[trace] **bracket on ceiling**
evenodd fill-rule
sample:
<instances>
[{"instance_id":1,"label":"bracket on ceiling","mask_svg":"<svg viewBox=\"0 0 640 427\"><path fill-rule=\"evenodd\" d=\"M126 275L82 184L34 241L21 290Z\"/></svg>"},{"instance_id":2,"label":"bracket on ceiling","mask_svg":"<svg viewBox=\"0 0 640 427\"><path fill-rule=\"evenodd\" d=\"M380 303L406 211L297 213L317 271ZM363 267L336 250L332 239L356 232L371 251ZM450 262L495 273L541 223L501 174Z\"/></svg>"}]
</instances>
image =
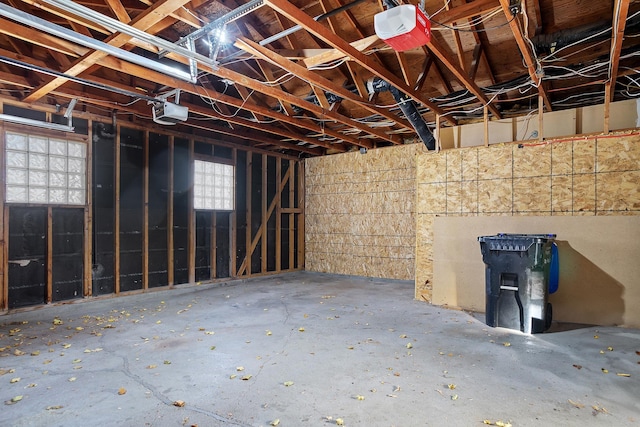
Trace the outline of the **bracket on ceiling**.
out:
<instances>
[{"instance_id":1,"label":"bracket on ceiling","mask_svg":"<svg viewBox=\"0 0 640 427\"><path fill-rule=\"evenodd\" d=\"M74 129L72 121L72 113L77 101L74 97L70 102L63 116L67 119L67 125L54 123L5 114L0 114L0 121L4 121L12 123L43 128L51 130L54 130L66 132L74 132Z\"/></svg>"}]
</instances>

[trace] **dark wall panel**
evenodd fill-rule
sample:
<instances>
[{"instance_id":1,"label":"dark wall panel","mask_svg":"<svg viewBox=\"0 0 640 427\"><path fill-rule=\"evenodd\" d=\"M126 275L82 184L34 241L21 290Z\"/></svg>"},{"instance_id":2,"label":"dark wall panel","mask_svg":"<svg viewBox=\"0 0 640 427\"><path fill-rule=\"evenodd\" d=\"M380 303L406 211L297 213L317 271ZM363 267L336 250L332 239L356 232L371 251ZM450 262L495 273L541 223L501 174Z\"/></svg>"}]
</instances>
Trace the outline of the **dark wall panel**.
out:
<instances>
[{"instance_id":1,"label":"dark wall panel","mask_svg":"<svg viewBox=\"0 0 640 427\"><path fill-rule=\"evenodd\" d=\"M127 291L142 289L142 241L144 188L143 187L144 169L143 132L122 127L120 133L120 291Z\"/></svg>"},{"instance_id":2,"label":"dark wall panel","mask_svg":"<svg viewBox=\"0 0 640 427\"><path fill-rule=\"evenodd\" d=\"M246 222L247 218L246 213L246 203L247 185L246 181L247 155L245 151L238 151L237 155L236 172L236 197L235 201L236 211L236 265L239 268L246 254Z\"/></svg>"},{"instance_id":3,"label":"dark wall panel","mask_svg":"<svg viewBox=\"0 0 640 427\"><path fill-rule=\"evenodd\" d=\"M174 201L173 205L174 213L173 233L174 237L174 278L175 284L187 283L189 281L188 266L188 226L190 186L189 173L189 145L188 140L177 138L174 141L174 183Z\"/></svg>"},{"instance_id":4,"label":"dark wall panel","mask_svg":"<svg viewBox=\"0 0 640 427\"><path fill-rule=\"evenodd\" d=\"M229 212L219 212L215 213L216 217L216 242L214 242L216 246L216 267L215 278L225 278L230 277L230 219L231 217Z\"/></svg>"},{"instance_id":5,"label":"dark wall panel","mask_svg":"<svg viewBox=\"0 0 640 427\"><path fill-rule=\"evenodd\" d=\"M211 223L212 211L196 211L196 246L195 273L196 281L207 281L211 279Z\"/></svg>"},{"instance_id":6,"label":"dark wall panel","mask_svg":"<svg viewBox=\"0 0 640 427\"><path fill-rule=\"evenodd\" d=\"M93 157L92 198L93 202L92 221L93 232L92 241L93 250L92 261L93 295L113 294L114 290L114 188L115 129L111 126L101 123L94 123L92 136L93 144Z\"/></svg>"},{"instance_id":7,"label":"dark wall panel","mask_svg":"<svg viewBox=\"0 0 640 427\"><path fill-rule=\"evenodd\" d=\"M165 135L150 133L149 138L149 176L148 193L149 197L148 210L148 246L149 260L148 267L149 271L148 282L148 287L168 286L168 244L167 231L169 178L169 138Z\"/></svg>"},{"instance_id":8,"label":"dark wall panel","mask_svg":"<svg viewBox=\"0 0 640 427\"><path fill-rule=\"evenodd\" d=\"M84 216L84 209L72 208L74 209L56 208L52 210L52 301L59 301L83 297L83 281Z\"/></svg>"},{"instance_id":9,"label":"dark wall panel","mask_svg":"<svg viewBox=\"0 0 640 427\"><path fill-rule=\"evenodd\" d=\"M46 239L47 209L42 207L10 207L9 212L9 243L8 247L9 267L9 278L8 294L9 308L15 308L45 303L46 294Z\"/></svg>"}]
</instances>

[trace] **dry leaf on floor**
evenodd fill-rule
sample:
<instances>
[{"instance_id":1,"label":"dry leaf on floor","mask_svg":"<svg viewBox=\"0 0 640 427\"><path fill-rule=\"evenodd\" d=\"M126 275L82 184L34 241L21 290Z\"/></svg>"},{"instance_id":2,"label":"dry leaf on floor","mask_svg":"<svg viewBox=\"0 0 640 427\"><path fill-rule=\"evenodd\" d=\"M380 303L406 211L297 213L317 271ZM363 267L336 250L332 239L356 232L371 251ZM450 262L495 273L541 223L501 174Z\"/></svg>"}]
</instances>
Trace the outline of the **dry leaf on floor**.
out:
<instances>
[{"instance_id":1,"label":"dry leaf on floor","mask_svg":"<svg viewBox=\"0 0 640 427\"><path fill-rule=\"evenodd\" d=\"M568 402L575 407L580 409L585 407L586 406L578 402L573 401L570 399L569 398Z\"/></svg>"},{"instance_id":2,"label":"dry leaf on floor","mask_svg":"<svg viewBox=\"0 0 640 427\"><path fill-rule=\"evenodd\" d=\"M406 346L407 349L411 349L413 347L412 343L407 343Z\"/></svg>"},{"instance_id":3,"label":"dry leaf on floor","mask_svg":"<svg viewBox=\"0 0 640 427\"><path fill-rule=\"evenodd\" d=\"M177 400L173 402L173 405L177 407L183 407L185 406L185 402L181 400Z\"/></svg>"},{"instance_id":4,"label":"dry leaf on floor","mask_svg":"<svg viewBox=\"0 0 640 427\"><path fill-rule=\"evenodd\" d=\"M452 390L456 389L456 385L454 384L448 384L447 387L451 390Z\"/></svg>"},{"instance_id":5,"label":"dry leaf on floor","mask_svg":"<svg viewBox=\"0 0 640 427\"><path fill-rule=\"evenodd\" d=\"M166 365L170 365L171 363L171 361L167 360L166 359L163 363Z\"/></svg>"},{"instance_id":6,"label":"dry leaf on floor","mask_svg":"<svg viewBox=\"0 0 640 427\"><path fill-rule=\"evenodd\" d=\"M40 351L36 350L36 351L31 352L31 356L36 356L40 355Z\"/></svg>"},{"instance_id":7,"label":"dry leaf on floor","mask_svg":"<svg viewBox=\"0 0 640 427\"><path fill-rule=\"evenodd\" d=\"M272 426L278 426L280 424L280 420L278 419L276 419L270 422L271 427Z\"/></svg>"},{"instance_id":8,"label":"dry leaf on floor","mask_svg":"<svg viewBox=\"0 0 640 427\"><path fill-rule=\"evenodd\" d=\"M54 318L52 323L55 325L62 325L63 323L64 322L60 319L56 318Z\"/></svg>"},{"instance_id":9,"label":"dry leaf on floor","mask_svg":"<svg viewBox=\"0 0 640 427\"><path fill-rule=\"evenodd\" d=\"M267 330L266 333L267 336L271 336L272 334L273 333L269 330Z\"/></svg>"},{"instance_id":10,"label":"dry leaf on floor","mask_svg":"<svg viewBox=\"0 0 640 427\"><path fill-rule=\"evenodd\" d=\"M602 370L601 368L602 372L606 374L609 373L608 369L602 368Z\"/></svg>"},{"instance_id":11,"label":"dry leaf on floor","mask_svg":"<svg viewBox=\"0 0 640 427\"><path fill-rule=\"evenodd\" d=\"M451 396L451 400L456 400L458 399L458 395L456 394L455 394Z\"/></svg>"},{"instance_id":12,"label":"dry leaf on floor","mask_svg":"<svg viewBox=\"0 0 640 427\"><path fill-rule=\"evenodd\" d=\"M75 382L77 378L76 377L72 377L67 380L70 382Z\"/></svg>"},{"instance_id":13,"label":"dry leaf on floor","mask_svg":"<svg viewBox=\"0 0 640 427\"><path fill-rule=\"evenodd\" d=\"M511 343L509 342L505 342L502 344L506 347L510 347L511 345Z\"/></svg>"},{"instance_id":14,"label":"dry leaf on floor","mask_svg":"<svg viewBox=\"0 0 640 427\"><path fill-rule=\"evenodd\" d=\"M608 346L607 349L608 351L612 351L615 349L611 346Z\"/></svg>"},{"instance_id":15,"label":"dry leaf on floor","mask_svg":"<svg viewBox=\"0 0 640 427\"><path fill-rule=\"evenodd\" d=\"M61 409L64 407L61 405L55 405L51 406L48 406L44 409L49 410L54 410Z\"/></svg>"},{"instance_id":16,"label":"dry leaf on floor","mask_svg":"<svg viewBox=\"0 0 640 427\"><path fill-rule=\"evenodd\" d=\"M640 356L640 351L636 351L636 354Z\"/></svg>"},{"instance_id":17,"label":"dry leaf on floor","mask_svg":"<svg viewBox=\"0 0 640 427\"><path fill-rule=\"evenodd\" d=\"M157 368L157 365L153 364L148 365L146 368L149 369L153 369Z\"/></svg>"},{"instance_id":18,"label":"dry leaf on floor","mask_svg":"<svg viewBox=\"0 0 640 427\"><path fill-rule=\"evenodd\" d=\"M294 383L293 381L287 381L283 383L285 385L283 386L289 387L295 384Z\"/></svg>"},{"instance_id":19,"label":"dry leaf on floor","mask_svg":"<svg viewBox=\"0 0 640 427\"><path fill-rule=\"evenodd\" d=\"M232 379L234 379L238 376L235 374L231 374L229 378Z\"/></svg>"},{"instance_id":20,"label":"dry leaf on floor","mask_svg":"<svg viewBox=\"0 0 640 427\"><path fill-rule=\"evenodd\" d=\"M355 396L356 400L361 400L359 401L365 400L365 397L362 395L357 395Z\"/></svg>"},{"instance_id":21,"label":"dry leaf on floor","mask_svg":"<svg viewBox=\"0 0 640 427\"><path fill-rule=\"evenodd\" d=\"M336 425L338 425L343 426L344 424L344 420L340 418L337 418L336 421Z\"/></svg>"},{"instance_id":22,"label":"dry leaf on floor","mask_svg":"<svg viewBox=\"0 0 640 427\"><path fill-rule=\"evenodd\" d=\"M627 373L618 373L615 375L619 376L624 377L630 377L631 375Z\"/></svg>"},{"instance_id":23,"label":"dry leaf on floor","mask_svg":"<svg viewBox=\"0 0 640 427\"><path fill-rule=\"evenodd\" d=\"M252 378L252 375L246 375L242 377L241 380L246 381L247 381Z\"/></svg>"},{"instance_id":24,"label":"dry leaf on floor","mask_svg":"<svg viewBox=\"0 0 640 427\"><path fill-rule=\"evenodd\" d=\"M238 371L243 371L244 369L244 367L243 366L239 366L235 369Z\"/></svg>"},{"instance_id":25,"label":"dry leaf on floor","mask_svg":"<svg viewBox=\"0 0 640 427\"><path fill-rule=\"evenodd\" d=\"M594 339L599 339L599 336L598 335L594 335Z\"/></svg>"},{"instance_id":26,"label":"dry leaf on floor","mask_svg":"<svg viewBox=\"0 0 640 427\"><path fill-rule=\"evenodd\" d=\"M121 388L118 390L118 394L121 395L127 394L125 393L127 392L125 388Z\"/></svg>"},{"instance_id":27,"label":"dry leaf on floor","mask_svg":"<svg viewBox=\"0 0 640 427\"><path fill-rule=\"evenodd\" d=\"M582 365L577 364L573 364L573 367L579 370L582 369Z\"/></svg>"},{"instance_id":28,"label":"dry leaf on floor","mask_svg":"<svg viewBox=\"0 0 640 427\"><path fill-rule=\"evenodd\" d=\"M22 400L23 398L23 396L22 395L18 395L9 400L5 401L6 406L7 405L11 405L16 403Z\"/></svg>"},{"instance_id":29,"label":"dry leaf on floor","mask_svg":"<svg viewBox=\"0 0 640 427\"><path fill-rule=\"evenodd\" d=\"M305 328L303 327L301 327L297 330L300 332L304 332L305 330Z\"/></svg>"}]
</instances>

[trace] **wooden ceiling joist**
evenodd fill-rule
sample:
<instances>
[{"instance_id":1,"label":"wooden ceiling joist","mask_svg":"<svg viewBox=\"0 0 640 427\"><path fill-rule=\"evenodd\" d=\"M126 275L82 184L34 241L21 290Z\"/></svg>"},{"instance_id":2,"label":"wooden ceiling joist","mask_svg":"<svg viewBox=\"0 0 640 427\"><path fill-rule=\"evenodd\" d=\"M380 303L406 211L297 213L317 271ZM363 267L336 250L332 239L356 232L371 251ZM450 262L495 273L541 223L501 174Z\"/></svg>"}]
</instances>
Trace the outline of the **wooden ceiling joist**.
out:
<instances>
[{"instance_id":1,"label":"wooden ceiling joist","mask_svg":"<svg viewBox=\"0 0 640 427\"><path fill-rule=\"evenodd\" d=\"M609 82L606 84L610 87L609 92L609 101L613 100L618 71L620 56L629 8L630 0L617 0L615 3L612 26L612 42L610 58L610 65Z\"/></svg>"},{"instance_id":2,"label":"wooden ceiling joist","mask_svg":"<svg viewBox=\"0 0 640 427\"><path fill-rule=\"evenodd\" d=\"M284 15L301 26L314 35L335 48L341 51L365 68L377 76L385 80L396 87L417 102L427 107L435 113L441 115L445 113L436 104L427 99L405 83L396 76L353 47L344 40L321 25L308 15L286 0L266 0L265 3L278 12ZM455 120L448 116L443 117L453 125L458 124Z\"/></svg>"},{"instance_id":3,"label":"wooden ceiling joist","mask_svg":"<svg viewBox=\"0 0 640 427\"><path fill-rule=\"evenodd\" d=\"M500 0L500 3L503 9L504 14L508 22L520 51L523 57L530 77L534 85L537 87L539 95L541 96L548 111L552 111L552 105L540 78L537 73L537 65L534 60L534 56L530 49L529 45L524 38L517 15L513 15L510 9L510 0Z\"/></svg>"},{"instance_id":4,"label":"wooden ceiling joist","mask_svg":"<svg viewBox=\"0 0 640 427\"><path fill-rule=\"evenodd\" d=\"M406 120L402 119L386 110L370 104L368 100L364 100L356 94L307 69L290 61L263 47L256 43L246 39L241 39L236 42L236 46L241 49L245 50L263 58L292 73L302 78L315 86L320 87L341 97L357 104L375 114L378 114L388 119L396 122L407 129L414 129ZM389 142L400 143L396 138Z\"/></svg>"}]
</instances>

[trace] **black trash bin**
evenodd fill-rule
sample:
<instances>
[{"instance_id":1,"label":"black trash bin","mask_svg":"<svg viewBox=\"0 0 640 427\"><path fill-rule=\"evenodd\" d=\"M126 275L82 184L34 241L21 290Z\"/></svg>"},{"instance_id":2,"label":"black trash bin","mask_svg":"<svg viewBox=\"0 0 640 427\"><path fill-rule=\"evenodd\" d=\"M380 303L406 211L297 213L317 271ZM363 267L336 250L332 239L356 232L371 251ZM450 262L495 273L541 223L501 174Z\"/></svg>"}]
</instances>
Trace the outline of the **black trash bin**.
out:
<instances>
[{"instance_id":1,"label":"black trash bin","mask_svg":"<svg viewBox=\"0 0 640 427\"><path fill-rule=\"evenodd\" d=\"M549 287L549 278L552 248L556 234L499 234L492 236L482 236L478 237L484 262L486 266L486 324L493 327L502 327L519 330L525 333L537 333L545 331L551 325L552 315L551 305L548 301Z\"/></svg>"}]
</instances>

